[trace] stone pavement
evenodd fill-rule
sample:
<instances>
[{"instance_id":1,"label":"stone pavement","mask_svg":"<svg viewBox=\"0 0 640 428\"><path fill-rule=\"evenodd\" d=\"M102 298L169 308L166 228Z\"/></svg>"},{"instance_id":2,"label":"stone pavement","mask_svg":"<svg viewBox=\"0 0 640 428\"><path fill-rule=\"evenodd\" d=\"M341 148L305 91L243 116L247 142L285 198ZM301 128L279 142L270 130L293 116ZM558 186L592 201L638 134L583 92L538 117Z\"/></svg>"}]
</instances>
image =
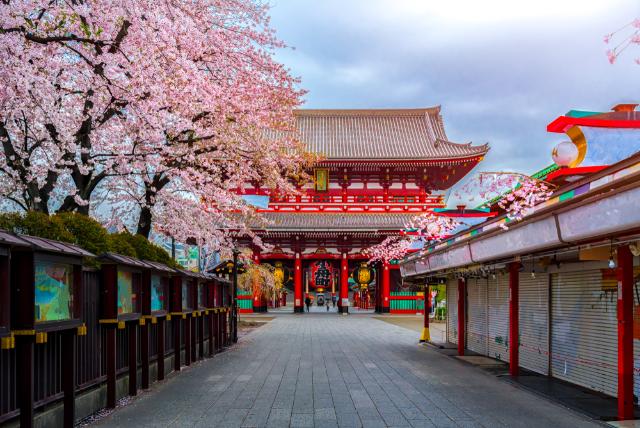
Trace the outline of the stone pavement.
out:
<instances>
[{"instance_id":1,"label":"stone pavement","mask_svg":"<svg viewBox=\"0 0 640 428\"><path fill-rule=\"evenodd\" d=\"M509 384L476 368L417 344L417 336L414 331L375 319L369 315L303 314L279 314L273 321L249 334L234 348L183 371L100 422L102 426L247 427L574 427L600 426L551 402Z\"/></svg>"}]
</instances>

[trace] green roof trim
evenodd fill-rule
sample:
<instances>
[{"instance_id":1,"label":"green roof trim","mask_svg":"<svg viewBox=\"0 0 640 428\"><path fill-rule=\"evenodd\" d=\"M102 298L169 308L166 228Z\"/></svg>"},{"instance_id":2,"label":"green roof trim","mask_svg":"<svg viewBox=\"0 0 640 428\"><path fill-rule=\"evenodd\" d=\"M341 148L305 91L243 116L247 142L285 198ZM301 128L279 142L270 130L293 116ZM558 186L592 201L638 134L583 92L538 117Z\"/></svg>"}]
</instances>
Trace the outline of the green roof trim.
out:
<instances>
[{"instance_id":1,"label":"green roof trim","mask_svg":"<svg viewBox=\"0 0 640 428\"><path fill-rule=\"evenodd\" d=\"M576 195L575 194L574 190L571 190L560 195L559 198L559 202L561 202L572 198Z\"/></svg>"},{"instance_id":2,"label":"green roof trim","mask_svg":"<svg viewBox=\"0 0 640 428\"><path fill-rule=\"evenodd\" d=\"M582 110L571 110L564 115L566 116L575 118L579 118L586 117L595 115L604 114L601 112L581 111Z\"/></svg>"}]
</instances>

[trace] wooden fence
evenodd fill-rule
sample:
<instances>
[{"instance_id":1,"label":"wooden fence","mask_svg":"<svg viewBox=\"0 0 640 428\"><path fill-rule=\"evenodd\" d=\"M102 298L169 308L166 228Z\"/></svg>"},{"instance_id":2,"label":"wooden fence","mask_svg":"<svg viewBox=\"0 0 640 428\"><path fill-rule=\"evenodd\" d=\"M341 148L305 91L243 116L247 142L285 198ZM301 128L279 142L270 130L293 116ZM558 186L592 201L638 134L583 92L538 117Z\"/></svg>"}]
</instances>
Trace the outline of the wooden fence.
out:
<instances>
[{"instance_id":1,"label":"wooden fence","mask_svg":"<svg viewBox=\"0 0 640 428\"><path fill-rule=\"evenodd\" d=\"M75 389L72 396L84 393L107 383L106 344L107 338L105 333L110 328L116 328L116 377L129 376L129 384L138 385L138 371L142 372L141 387L148 387L148 383L164 378L164 371L174 370L173 366L164 368L164 359L174 354L174 328L181 328L180 350L185 354L184 364L215 354L230 344L231 313L228 298L225 305L198 311L182 316L167 316L127 323L119 328L107 326L99 323L101 275L99 271L83 271L82 321L86 327L86 334L80 335L72 334L75 345ZM65 400L63 368L62 361L64 357L63 341L66 331L48 332L46 342L35 345L33 360L33 409L37 412L44 407ZM20 400L24 380L17 374L17 348L0 350L0 424L18 418L22 404ZM149 366L157 362L156 379L149 379ZM130 336L133 332L136 336L136 344L132 354ZM134 354L137 362L133 371L129 359ZM69 420L65 414L65 426L71 426L75 417ZM26 422L20 417L23 427ZM130 394L135 394L135 390L129 390Z\"/></svg>"}]
</instances>

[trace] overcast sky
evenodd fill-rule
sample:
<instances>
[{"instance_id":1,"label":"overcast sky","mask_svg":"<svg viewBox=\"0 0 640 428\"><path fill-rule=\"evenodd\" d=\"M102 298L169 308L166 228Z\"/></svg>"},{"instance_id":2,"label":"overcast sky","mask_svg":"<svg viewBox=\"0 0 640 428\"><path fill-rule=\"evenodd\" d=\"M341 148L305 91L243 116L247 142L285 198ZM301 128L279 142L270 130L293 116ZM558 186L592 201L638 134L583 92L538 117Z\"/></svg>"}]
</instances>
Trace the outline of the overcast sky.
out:
<instances>
[{"instance_id":1,"label":"overcast sky","mask_svg":"<svg viewBox=\"0 0 640 428\"><path fill-rule=\"evenodd\" d=\"M514 170L530 173L550 164L552 147L566 136L546 133L546 124L572 108L603 112L620 102L640 102L640 66L633 62L640 54L640 47L631 47L615 65L608 64L603 36L640 16L640 0L538 0L531 2L508 0L431 1L427 0L270 0L273 26L281 39L294 48L278 52L278 59L290 67L307 91L305 108L381 108L441 106L449 139L455 142L490 143L492 149L481 170Z\"/></svg>"}]
</instances>

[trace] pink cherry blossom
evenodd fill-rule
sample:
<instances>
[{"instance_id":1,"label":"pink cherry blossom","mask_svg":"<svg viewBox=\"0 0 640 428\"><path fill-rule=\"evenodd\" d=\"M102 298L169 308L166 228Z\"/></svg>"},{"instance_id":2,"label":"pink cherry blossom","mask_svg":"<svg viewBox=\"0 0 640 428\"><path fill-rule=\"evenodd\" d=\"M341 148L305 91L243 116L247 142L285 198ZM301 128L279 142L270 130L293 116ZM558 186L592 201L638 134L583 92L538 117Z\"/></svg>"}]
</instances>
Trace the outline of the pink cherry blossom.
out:
<instances>
[{"instance_id":1,"label":"pink cherry blossom","mask_svg":"<svg viewBox=\"0 0 640 428\"><path fill-rule=\"evenodd\" d=\"M303 92L289 70L274 60L275 51L285 47L269 26L268 8L259 0L202 0L166 2L147 0L114 0L107 2L52 2L44 0L12 1L0 7L0 141L0 197L8 207L43 211L72 210L94 214L109 224L125 226L147 235L153 230L184 240L189 239L218 248L228 246L235 234L249 234L246 220L257 216L239 195L248 183L282 193L295 192L294 179L305 179L304 169L313 160L295 136L293 110L300 105Z\"/></svg>"},{"instance_id":2,"label":"pink cherry blossom","mask_svg":"<svg viewBox=\"0 0 640 428\"><path fill-rule=\"evenodd\" d=\"M365 252L370 258L370 262L381 261L399 260L409 253L415 243L419 241L426 243L435 242L443 239L449 236L451 232L461 224L450 217L435 214L431 212L427 212L412 218L405 226L405 230L412 234L403 233L399 236L395 235L387 237L384 241L379 244L366 249Z\"/></svg>"}]
</instances>

